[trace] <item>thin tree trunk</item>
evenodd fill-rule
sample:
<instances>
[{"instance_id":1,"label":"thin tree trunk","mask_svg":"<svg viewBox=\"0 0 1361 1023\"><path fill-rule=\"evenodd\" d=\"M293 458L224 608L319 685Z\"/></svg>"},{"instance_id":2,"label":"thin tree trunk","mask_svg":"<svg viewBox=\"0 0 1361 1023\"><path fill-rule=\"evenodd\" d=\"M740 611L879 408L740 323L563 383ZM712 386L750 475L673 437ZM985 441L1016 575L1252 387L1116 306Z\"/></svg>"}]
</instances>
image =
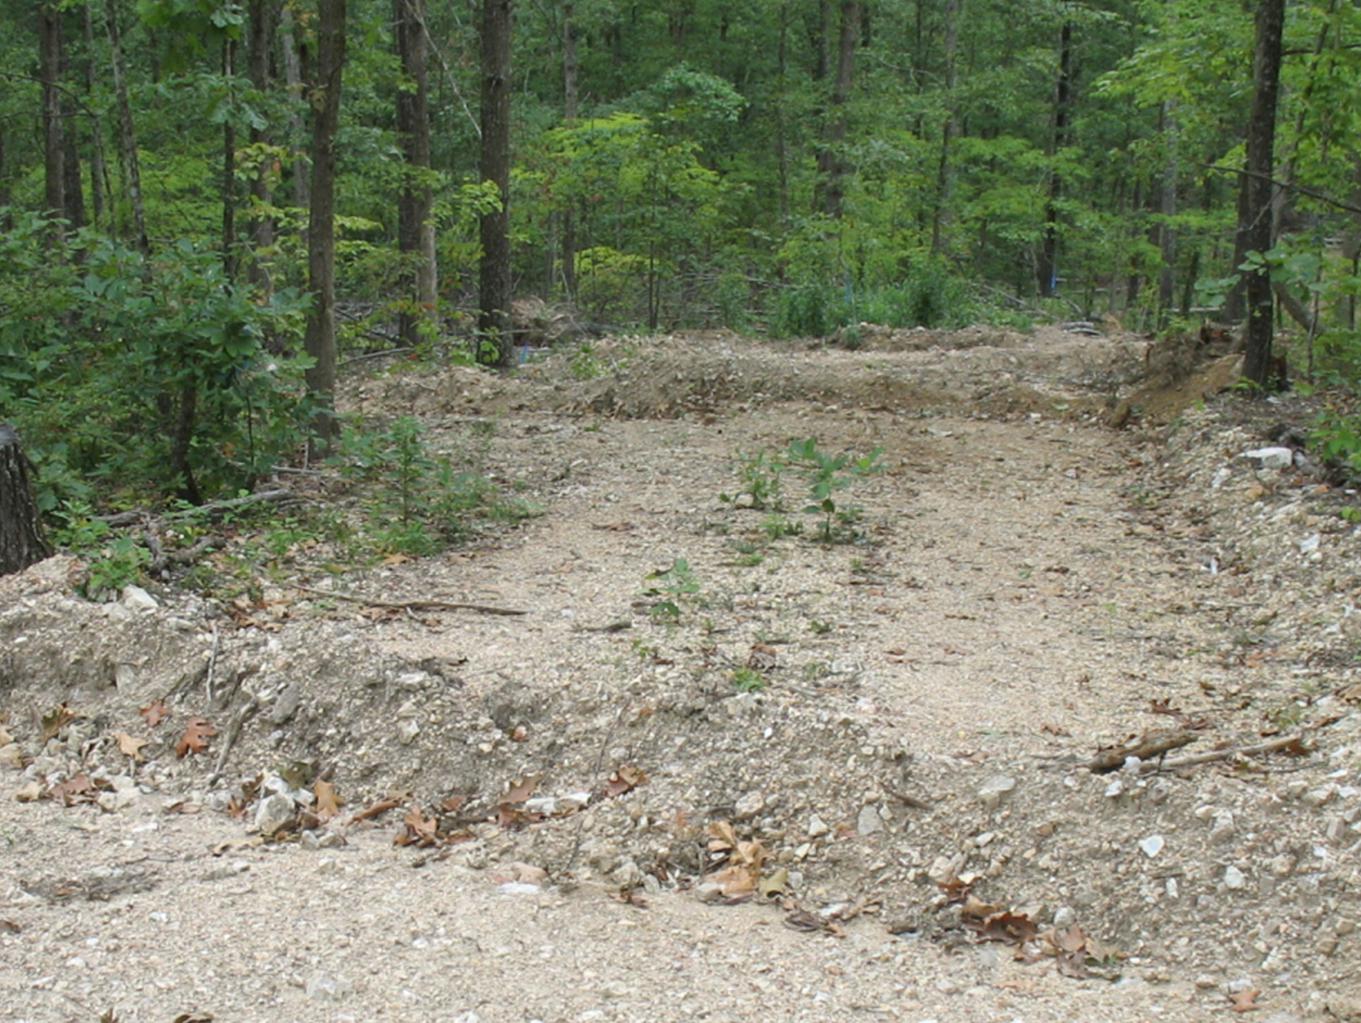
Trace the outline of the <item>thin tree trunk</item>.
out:
<instances>
[{"instance_id":1,"label":"thin tree trunk","mask_svg":"<svg viewBox=\"0 0 1361 1023\"><path fill-rule=\"evenodd\" d=\"M820 207L830 218L839 219L842 215L844 200L844 178L849 168L844 149L847 132L847 115L846 108L853 82L855 50L860 28L860 14L858 0L842 0L837 68L824 137L824 145L818 156Z\"/></svg>"},{"instance_id":2,"label":"thin tree trunk","mask_svg":"<svg viewBox=\"0 0 1361 1023\"><path fill-rule=\"evenodd\" d=\"M1245 219L1238 224L1245 252L1266 253L1272 246L1272 183L1275 122L1279 87L1285 0L1261 0L1258 8L1254 57L1255 88L1246 147L1246 173L1242 177L1241 186L1245 195ZM1273 335L1273 296L1269 272L1262 268L1247 275L1245 298L1248 317L1245 344L1244 377L1254 383L1265 387L1270 372Z\"/></svg>"},{"instance_id":3,"label":"thin tree trunk","mask_svg":"<svg viewBox=\"0 0 1361 1023\"><path fill-rule=\"evenodd\" d=\"M482 79L481 108L482 136L480 170L482 180L496 185L501 202L499 209L483 215L480 224L482 252L480 267L479 361L504 367L509 366L513 356L513 338L510 306L512 290L510 257L509 218L511 26L512 0L483 0L483 19L481 35Z\"/></svg>"},{"instance_id":4,"label":"thin tree trunk","mask_svg":"<svg viewBox=\"0 0 1361 1023\"><path fill-rule=\"evenodd\" d=\"M334 227L335 143L339 118L343 68L346 54L346 0L318 0L317 78L314 82L311 199L308 236L309 285L313 299L306 330L305 349L313 362L304 375L314 406L312 429L314 450L327 451L338 433L334 399L337 370L334 263L335 249Z\"/></svg>"},{"instance_id":5,"label":"thin tree trunk","mask_svg":"<svg viewBox=\"0 0 1361 1023\"><path fill-rule=\"evenodd\" d=\"M221 249L224 273L228 281L235 281L237 267L236 214L236 132L234 120L234 110L228 109L223 125L222 148L221 207L222 221ZM224 36L221 55L221 69L230 96L234 95L236 41Z\"/></svg>"},{"instance_id":6,"label":"thin tree trunk","mask_svg":"<svg viewBox=\"0 0 1361 1023\"><path fill-rule=\"evenodd\" d=\"M574 125L579 113L577 34L575 19L575 3L564 3L562 36L563 52L564 101L564 124ZM576 254L576 228L575 211L569 203L562 216L561 258L564 290L569 301L574 301L577 293Z\"/></svg>"},{"instance_id":7,"label":"thin tree trunk","mask_svg":"<svg viewBox=\"0 0 1361 1023\"><path fill-rule=\"evenodd\" d=\"M397 130L409 171L399 199L399 251L415 264L409 280L411 304L404 304L399 314L399 335L407 345L419 343L422 324L432 322L436 303L436 272L434 226L432 218L433 193L428 180L431 167L431 146L428 92L425 0L394 0L395 32L399 58L411 87L399 92L397 102Z\"/></svg>"},{"instance_id":8,"label":"thin tree trunk","mask_svg":"<svg viewBox=\"0 0 1361 1023\"><path fill-rule=\"evenodd\" d=\"M273 219L260 211L272 204L271 183L271 170L266 162L262 162L251 182L251 194L254 211L251 216L250 229L252 253L249 263L250 280L266 295L272 292L272 282L265 256L274 243L275 227ZM270 58L274 27L274 0L251 0L249 15L249 78L257 97L263 98L271 88ZM265 130L251 127L250 140L254 146L268 141L269 137Z\"/></svg>"},{"instance_id":9,"label":"thin tree trunk","mask_svg":"<svg viewBox=\"0 0 1361 1023\"><path fill-rule=\"evenodd\" d=\"M1159 245L1161 257L1158 298L1159 324L1165 325L1173 307L1175 288L1175 274L1177 254L1177 239L1173 221L1178 210L1179 166L1179 129L1174 101L1165 101L1160 112L1160 134L1167 146L1160 192L1160 204Z\"/></svg>"},{"instance_id":10,"label":"thin tree trunk","mask_svg":"<svg viewBox=\"0 0 1361 1023\"><path fill-rule=\"evenodd\" d=\"M788 143L788 127L785 109L788 43L788 0L782 0L779 9L777 56L777 82L775 118L778 195L778 207L781 224L788 223L790 212Z\"/></svg>"},{"instance_id":11,"label":"thin tree trunk","mask_svg":"<svg viewBox=\"0 0 1361 1023\"><path fill-rule=\"evenodd\" d=\"M64 139L60 81L62 58L61 14L58 5L45 3L38 7L39 76L42 88L42 121L44 144L45 207L48 214L55 218L64 218L67 212L65 194L66 183L65 162L66 147ZM62 236L63 231L59 226L53 233L54 242Z\"/></svg>"},{"instance_id":12,"label":"thin tree trunk","mask_svg":"<svg viewBox=\"0 0 1361 1023\"><path fill-rule=\"evenodd\" d=\"M1043 297L1051 297L1057 289L1059 232L1058 227L1058 204L1061 198L1063 186L1062 176L1057 166L1061 151L1068 142L1068 130L1072 100L1072 23L1064 22L1060 31L1059 70L1055 93L1053 138L1051 155L1056 164L1051 168L1045 211L1045 228L1037 270L1038 293Z\"/></svg>"},{"instance_id":13,"label":"thin tree trunk","mask_svg":"<svg viewBox=\"0 0 1361 1023\"><path fill-rule=\"evenodd\" d=\"M103 126L99 118L91 116L90 121L90 137L91 145L89 165L91 193L91 217L93 226L99 228L105 221L105 184L107 173L104 146ZM83 74L86 98L92 95L94 88L94 60L95 50L92 7L87 4L82 9L85 54L83 62Z\"/></svg>"},{"instance_id":14,"label":"thin tree trunk","mask_svg":"<svg viewBox=\"0 0 1361 1023\"><path fill-rule=\"evenodd\" d=\"M302 114L305 90L298 44L295 34L291 5L286 3L282 6L280 18L280 31L282 58L286 88L289 98L288 118L290 139L290 147L296 149L297 157L294 161L291 172L294 205L300 208L307 208L310 204L310 175L302 143L305 136L305 126Z\"/></svg>"},{"instance_id":15,"label":"thin tree trunk","mask_svg":"<svg viewBox=\"0 0 1361 1023\"><path fill-rule=\"evenodd\" d=\"M138 152L121 43L121 34L118 21L118 0L105 0L106 26L110 47L111 68L114 80L118 115L119 152L121 169L134 220L134 244L143 255L150 255L150 245L147 232L141 184Z\"/></svg>"},{"instance_id":16,"label":"thin tree trunk","mask_svg":"<svg viewBox=\"0 0 1361 1023\"><path fill-rule=\"evenodd\" d=\"M0 576L16 572L49 556L52 550L42 535L40 519L32 488L31 467L21 448L18 435L10 425L0 424Z\"/></svg>"},{"instance_id":17,"label":"thin tree trunk","mask_svg":"<svg viewBox=\"0 0 1361 1023\"><path fill-rule=\"evenodd\" d=\"M958 26L962 0L946 0L944 12L945 21L944 32L945 88L946 92L947 114L942 127L941 148L937 169L936 194L931 225L931 252L940 255L944 246L944 235L950 216L950 201L953 184L953 173L950 160L952 143L956 132L955 111L957 79ZM921 2L917 6L917 33L921 32Z\"/></svg>"}]
</instances>

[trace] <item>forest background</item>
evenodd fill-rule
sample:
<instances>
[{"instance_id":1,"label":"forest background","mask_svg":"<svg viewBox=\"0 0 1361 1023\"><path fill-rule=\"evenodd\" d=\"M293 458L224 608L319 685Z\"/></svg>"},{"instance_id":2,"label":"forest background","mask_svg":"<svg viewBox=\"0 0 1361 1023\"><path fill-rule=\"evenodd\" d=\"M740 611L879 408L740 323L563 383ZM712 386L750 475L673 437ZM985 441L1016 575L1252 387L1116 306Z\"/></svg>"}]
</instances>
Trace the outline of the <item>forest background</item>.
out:
<instances>
[{"instance_id":1,"label":"forest background","mask_svg":"<svg viewBox=\"0 0 1361 1023\"><path fill-rule=\"evenodd\" d=\"M945 327L983 321L1024 328L1034 321L1113 318L1131 329L1187 333L1207 317L1247 324L1249 381L1268 381L1273 328L1288 325L1295 374L1334 395L1318 425L1331 456L1360 466L1361 434L1348 397L1361 372L1355 309L1361 271L1361 7L1338 0L1105 0L754 0L750 3L511 0L77 0L0 6L0 420L16 424L38 469L40 508L69 537L89 528L97 509L145 504L149 492L194 503L247 490L306 446L319 455L347 443L333 409L338 365L380 349L505 366L517 360L511 298L540 297L606 329L718 328L779 337L839 335L853 344L858 322ZM387 435L389 457L412 441Z\"/></svg>"}]
</instances>

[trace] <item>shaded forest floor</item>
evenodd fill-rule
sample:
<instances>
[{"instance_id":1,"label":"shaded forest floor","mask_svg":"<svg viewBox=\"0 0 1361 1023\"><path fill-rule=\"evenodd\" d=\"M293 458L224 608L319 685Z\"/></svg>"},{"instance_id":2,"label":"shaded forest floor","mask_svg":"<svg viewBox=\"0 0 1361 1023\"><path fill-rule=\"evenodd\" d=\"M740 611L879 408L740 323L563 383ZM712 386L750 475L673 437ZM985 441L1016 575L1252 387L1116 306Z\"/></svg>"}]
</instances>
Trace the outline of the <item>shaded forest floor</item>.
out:
<instances>
[{"instance_id":1,"label":"shaded forest floor","mask_svg":"<svg viewBox=\"0 0 1361 1023\"><path fill-rule=\"evenodd\" d=\"M0 995L15 1019L170 1020L190 1011L226 1019L539 1021L737 1019L1065 1020L1361 1019L1358 961L1361 727L1357 665L1361 549L1349 503L1302 452L1284 469L1245 456L1305 421L1299 402L1201 398L1233 380L1231 359L1049 328L1025 336L979 328L955 333L866 331L856 351L705 336L605 340L497 379L471 370L390 373L348 383L345 404L372 420L416 414L435 448L462 452L475 437L488 470L540 509L537 517L436 558L397 558L336 578L315 565L263 581L253 604L228 607L171 588L101 606L73 596L69 558L1 582ZM779 473L786 510L760 509L772 471L741 467L809 436L824 453L881 451L882 472L845 479L828 543L797 466Z\"/></svg>"}]
</instances>

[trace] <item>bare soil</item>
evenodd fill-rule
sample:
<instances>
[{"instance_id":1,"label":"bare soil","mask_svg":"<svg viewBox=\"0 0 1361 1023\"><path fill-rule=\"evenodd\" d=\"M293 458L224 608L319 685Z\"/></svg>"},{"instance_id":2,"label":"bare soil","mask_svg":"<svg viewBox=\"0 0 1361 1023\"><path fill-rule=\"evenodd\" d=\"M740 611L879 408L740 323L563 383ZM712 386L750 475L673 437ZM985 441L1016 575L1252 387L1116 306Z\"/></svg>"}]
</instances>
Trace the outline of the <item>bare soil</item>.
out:
<instances>
[{"instance_id":1,"label":"bare soil","mask_svg":"<svg viewBox=\"0 0 1361 1023\"><path fill-rule=\"evenodd\" d=\"M857 350L709 335L596 341L500 378L465 369L395 372L349 382L345 404L372 419L419 414L437 448L471 451L542 514L436 558L397 560L336 579L320 571L260 580L262 599L244 613L169 587L101 606L74 595L80 565L60 557L0 582L0 1001L12 1020L327 1020L680 1020L1137 1021L1361 1019L1358 955L1361 722L1356 713L1361 541L1345 510L1354 501L1302 453L1284 470L1242 456L1308 420L1303 403L1220 397L1225 363L1154 349L1138 336L867 330ZM742 494L741 458L808 436L826 453L882 451L883 472L855 479L835 499L856 514L823 543L799 472L783 473L786 511L776 519ZM175 748L196 716L217 731L181 758ZM267 798L289 818L265 840ZM1118 747L1111 773L1089 769L1098 751ZM160 699L169 717L155 726L140 711ZM669 586L681 560L694 585Z\"/></svg>"}]
</instances>

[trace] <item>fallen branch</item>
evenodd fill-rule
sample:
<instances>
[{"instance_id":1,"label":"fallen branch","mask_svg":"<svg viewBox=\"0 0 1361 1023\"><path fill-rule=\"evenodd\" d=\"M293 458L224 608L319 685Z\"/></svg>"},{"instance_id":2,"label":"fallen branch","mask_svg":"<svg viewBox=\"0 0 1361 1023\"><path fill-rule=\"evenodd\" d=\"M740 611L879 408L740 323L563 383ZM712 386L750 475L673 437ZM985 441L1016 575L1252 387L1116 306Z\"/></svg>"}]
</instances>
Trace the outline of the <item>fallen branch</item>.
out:
<instances>
[{"instance_id":1,"label":"fallen branch","mask_svg":"<svg viewBox=\"0 0 1361 1023\"><path fill-rule=\"evenodd\" d=\"M1242 755L1249 755L1276 752L1296 748L1302 752L1307 749L1303 744L1304 732L1297 732L1267 742L1228 748L1166 760L1161 763L1144 763L1141 768L1141 773L1148 773L1157 770L1174 770L1227 759Z\"/></svg>"},{"instance_id":2,"label":"fallen branch","mask_svg":"<svg viewBox=\"0 0 1361 1023\"><path fill-rule=\"evenodd\" d=\"M249 701L235 716L230 723L214 770L208 779L207 785L214 785L223 775L228 758L235 744L239 738L245 721L259 709L260 703L257 696L251 694Z\"/></svg>"},{"instance_id":3,"label":"fallen branch","mask_svg":"<svg viewBox=\"0 0 1361 1023\"><path fill-rule=\"evenodd\" d=\"M166 521L176 521L206 515L212 516L218 513L238 510L258 504L283 502L297 497L291 490L276 489L208 503L190 508L163 513L159 516L153 516L145 510L135 510L98 516L98 520L112 527L121 527L156 518Z\"/></svg>"},{"instance_id":4,"label":"fallen branch","mask_svg":"<svg viewBox=\"0 0 1361 1023\"><path fill-rule=\"evenodd\" d=\"M1167 752L1187 745L1197 738L1194 732L1179 730L1147 733L1133 744L1101 751L1084 766L1093 773L1109 773L1122 767L1128 758L1133 757L1146 761L1163 757Z\"/></svg>"},{"instance_id":5,"label":"fallen branch","mask_svg":"<svg viewBox=\"0 0 1361 1023\"><path fill-rule=\"evenodd\" d=\"M290 587L303 592L320 595L339 600L371 607L396 610L422 611L435 610L467 610L490 615L509 616L520 616L528 614L527 610L505 608L466 602L438 600L385 601L337 591L328 590L292 583Z\"/></svg>"}]
</instances>

